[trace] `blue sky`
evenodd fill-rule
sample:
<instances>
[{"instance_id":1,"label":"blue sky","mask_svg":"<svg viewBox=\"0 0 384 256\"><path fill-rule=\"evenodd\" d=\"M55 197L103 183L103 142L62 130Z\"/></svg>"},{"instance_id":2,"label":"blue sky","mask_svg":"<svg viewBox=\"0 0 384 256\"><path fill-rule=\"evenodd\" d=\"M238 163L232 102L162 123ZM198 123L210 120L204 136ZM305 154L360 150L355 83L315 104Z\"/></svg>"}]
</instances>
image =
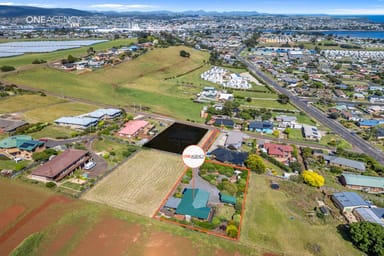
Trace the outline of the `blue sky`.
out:
<instances>
[{"instance_id":1,"label":"blue sky","mask_svg":"<svg viewBox=\"0 0 384 256\"><path fill-rule=\"evenodd\" d=\"M384 15L384 0L311 0L235 0L178 0L115 0L108 1L104 0L71 0L61 1L55 0L47 1L43 0L39 1L24 0L4 1L0 0L0 5L25 5L43 7L48 7L75 8L84 10L127 11L142 11L165 10L178 11L191 10L224 11L255 11L267 13L294 14L311 14L315 13L330 14L369 14Z\"/></svg>"}]
</instances>

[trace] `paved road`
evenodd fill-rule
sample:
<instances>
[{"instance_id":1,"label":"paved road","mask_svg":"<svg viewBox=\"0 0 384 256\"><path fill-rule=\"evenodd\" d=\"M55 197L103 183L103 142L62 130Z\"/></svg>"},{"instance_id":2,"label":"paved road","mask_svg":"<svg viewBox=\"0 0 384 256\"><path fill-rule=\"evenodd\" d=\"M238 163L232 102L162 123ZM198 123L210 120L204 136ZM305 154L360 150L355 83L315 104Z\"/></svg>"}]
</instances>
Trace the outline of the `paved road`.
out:
<instances>
[{"instance_id":1,"label":"paved road","mask_svg":"<svg viewBox=\"0 0 384 256\"><path fill-rule=\"evenodd\" d=\"M309 104L303 101L298 97L294 95L289 91L281 86L275 81L269 77L261 71L253 64L239 55L240 51L244 50L244 46L237 54L238 60L245 64L249 69L270 86L280 93L288 96L291 103L317 120L324 125L328 127L337 134L344 138L347 141L360 150L368 155L373 157L382 164L384 164L384 155L381 151L365 141L361 138L356 135L352 134L349 130L336 121L325 116L321 111Z\"/></svg>"}]
</instances>

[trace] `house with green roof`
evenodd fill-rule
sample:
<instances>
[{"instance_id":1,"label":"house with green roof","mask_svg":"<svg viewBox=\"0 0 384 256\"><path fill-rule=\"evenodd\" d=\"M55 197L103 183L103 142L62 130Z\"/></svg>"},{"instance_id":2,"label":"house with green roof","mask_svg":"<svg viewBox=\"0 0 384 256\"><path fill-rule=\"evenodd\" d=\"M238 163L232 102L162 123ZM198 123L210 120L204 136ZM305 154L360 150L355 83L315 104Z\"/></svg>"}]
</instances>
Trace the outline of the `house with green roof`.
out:
<instances>
[{"instance_id":1,"label":"house with green roof","mask_svg":"<svg viewBox=\"0 0 384 256\"><path fill-rule=\"evenodd\" d=\"M32 160L32 154L35 152L40 152L45 150L45 143L37 140L33 140L31 136L25 135L15 135L17 136L12 136L4 139L0 141L0 155L3 155L11 159L15 159L19 158L27 160Z\"/></svg>"},{"instance_id":2,"label":"house with green roof","mask_svg":"<svg viewBox=\"0 0 384 256\"><path fill-rule=\"evenodd\" d=\"M343 173L341 177L340 178L340 182L345 186L352 189L359 190L370 193L384 193L384 178L382 177L369 176L353 174L349 173Z\"/></svg>"},{"instance_id":3,"label":"house with green roof","mask_svg":"<svg viewBox=\"0 0 384 256\"><path fill-rule=\"evenodd\" d=\"M176 209L176 214L185 215L189 215L189 216L201 219L205 219L205 220L209 219L211 212L211 208L206 206L208 205L207 204L209 199L209 193L201 189L185 189L181 201Z\"/></svg>"}]
</instances>

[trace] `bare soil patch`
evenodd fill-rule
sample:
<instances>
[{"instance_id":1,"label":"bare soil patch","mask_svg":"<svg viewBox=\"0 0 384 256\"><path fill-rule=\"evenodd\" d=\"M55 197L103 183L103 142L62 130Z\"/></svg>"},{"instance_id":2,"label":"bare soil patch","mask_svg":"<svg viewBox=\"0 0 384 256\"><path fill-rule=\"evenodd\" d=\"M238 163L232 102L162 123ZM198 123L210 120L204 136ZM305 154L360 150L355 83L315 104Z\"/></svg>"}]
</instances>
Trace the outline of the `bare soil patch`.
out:
<instances>
[{"instance_id":1,"label":"bare soil patch","mask_svg":"<svg viewBox=\"0 0 384 256\"><path fill-rule=\"evenodd\" d=\"M146 244L144 250L144 256L176 256L180 255L187 256L193 256L198 255L198 251L193 246L191 240L185 239L187 238L178 237L162 232L157 232L155 233L151 233L149 240Z\"/></svg>"},{"instance_id":2,"label":"bare soil patch","mask_svg":"<svg viewBox=\"0 0 384 256\"><path fill-rule=\"evenodd\" d=\"M14 205L5 210L1 212L0 213L0 233L9 225L15 221L25 210L25 207L21 205Z\"/></svg>"},{"instance_id":3,"label":"bare soil patch","mask_svg":"<svg viewBox=\"0 0 384 256\"><path fill-rule=\"evenodd\" d=\"M133 225L112 217L106 216L91 230L75 249L74 251L69 254L76 256L77 255L81 256L86 255L123 255L140 237L141 231L141 227L137 225Z\"/></svg>"}]
</instances>

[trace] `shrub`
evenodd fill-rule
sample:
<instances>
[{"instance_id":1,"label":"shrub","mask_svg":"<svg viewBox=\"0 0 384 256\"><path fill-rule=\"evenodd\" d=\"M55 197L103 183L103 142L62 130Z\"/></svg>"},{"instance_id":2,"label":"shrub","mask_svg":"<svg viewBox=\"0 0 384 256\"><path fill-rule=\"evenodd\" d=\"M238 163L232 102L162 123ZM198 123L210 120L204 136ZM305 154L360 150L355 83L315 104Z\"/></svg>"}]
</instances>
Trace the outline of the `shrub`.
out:
<instances>
[{"instance_id":1,"label":"shrub","mask_svg":"<svg viewBox=\"0 0 384 256\"><path fill-rule=\"evenodd\" d=\"M238 229L235 225L231 224L232 225L228 225L226 229L226 232L228 236L232 238L236 238L238 234Z\"/></svg>"},{"instance_id":2,"label":"shrub","mask_svg":"<svg viewBox=\"0 0 384 256\"><path fill-rule=\"evenodd\" d=\"M49 182L44 185L49 188L53 188L56 187L56 183L52 182Z\"/></svg>"},{"instance_id":3,"label":"shrub","mask_svg":"<svg viewBox=\"0 0 384 256\"><path fill-rule=\"evenodd\" d=\"M0 70L3 72L8 72L13 71L16 69L14 68L16 67L5 65L1 67Z\"/></svg>"}]
</instances>

